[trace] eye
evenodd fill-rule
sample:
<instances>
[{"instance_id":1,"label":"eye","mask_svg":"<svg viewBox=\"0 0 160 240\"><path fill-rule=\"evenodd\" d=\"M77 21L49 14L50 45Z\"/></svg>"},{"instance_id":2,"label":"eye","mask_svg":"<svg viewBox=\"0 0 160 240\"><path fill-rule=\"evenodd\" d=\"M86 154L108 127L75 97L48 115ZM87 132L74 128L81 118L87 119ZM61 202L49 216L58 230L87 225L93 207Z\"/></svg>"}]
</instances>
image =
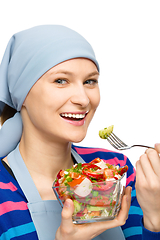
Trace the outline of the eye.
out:
<instances>
[{"instance_id":1,"label":"eye","mask_svg":"<svg viewBox=\"0 0 160 240\"><path fill-rule=\"evenodd\" d=\"M98 84L98 80L94 79L91 79L87 80L83 83L85 84L93 86Z\"/></svg>"},{"instance_id":2,"label":"eye","mask_svg":"<svg viewBox=\"0 0 160 240\"><path fill-rule=\"evenodd\" d=\"M55 83L62 85L66 84L67 82L67 80L63 79L59 79L55 80Z\"/></svg>"}]
</instances>

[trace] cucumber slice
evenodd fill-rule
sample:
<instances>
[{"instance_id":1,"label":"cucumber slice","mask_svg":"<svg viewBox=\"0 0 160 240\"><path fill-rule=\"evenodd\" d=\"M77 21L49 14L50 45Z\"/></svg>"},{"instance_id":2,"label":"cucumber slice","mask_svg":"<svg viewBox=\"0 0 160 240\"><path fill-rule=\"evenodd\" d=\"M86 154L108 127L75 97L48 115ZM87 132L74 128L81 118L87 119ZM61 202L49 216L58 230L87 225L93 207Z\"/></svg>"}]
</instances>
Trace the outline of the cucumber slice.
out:
<instances>
[{"instance_id":1,"label":"cucumber slice","mask_svg":"<svg viewBox=\"0 0 160 240\"><path fill-rule=\"evenodd\" d=\"M90 211L100 211L105 209L107 207L101 207L97 206L87 205L87 210Z\"/></svg>"},{"instance_id":2,"label":"cucumber slice","mask_svg":"<svg viewBox=\"0 0 160 240\"><path fill-rule=\"evenodd\" d=\"M74 200L73 199L74 207L74 214L78 213L81 209L81 205L78 201Z\"/></svg>"},{"instance_id":3,"label":"cucumber slice","mask_svg":"<svg viewBox=\"0 0 160 240\"><path fill-rule=\"evenodd\" d=\"M106 139L113 131L114 125L109 126L108 128L104 128L104 129L99 131L99 135L102 139Z\"/></svg>"}]
</instances>

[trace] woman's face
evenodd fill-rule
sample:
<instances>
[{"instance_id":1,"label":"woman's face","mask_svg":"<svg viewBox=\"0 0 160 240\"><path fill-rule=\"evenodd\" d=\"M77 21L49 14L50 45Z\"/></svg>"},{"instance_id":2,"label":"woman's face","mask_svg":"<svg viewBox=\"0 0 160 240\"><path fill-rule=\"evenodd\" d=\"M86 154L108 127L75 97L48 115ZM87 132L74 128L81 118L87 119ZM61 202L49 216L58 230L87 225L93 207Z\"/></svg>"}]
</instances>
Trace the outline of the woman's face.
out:
<instances>
[{"instance_id":1,"label":"woman's face","mask_svg":"<svg viewBox=\"0 0 160 240\"><path fill-rule=\"evenodd\" d=\"M81 58L77 58L63 62L57 65L44 74L35 84L31 89L24 102L23 107L26 113L22 115L24 122L24 128L29 126L32 130L32 134L44 137L51 141L62 142L80 142L85 136L90 122L99 104L100 98L98 79L99 74L96 65L90 60Z\"/></svg>"}]
</instances>

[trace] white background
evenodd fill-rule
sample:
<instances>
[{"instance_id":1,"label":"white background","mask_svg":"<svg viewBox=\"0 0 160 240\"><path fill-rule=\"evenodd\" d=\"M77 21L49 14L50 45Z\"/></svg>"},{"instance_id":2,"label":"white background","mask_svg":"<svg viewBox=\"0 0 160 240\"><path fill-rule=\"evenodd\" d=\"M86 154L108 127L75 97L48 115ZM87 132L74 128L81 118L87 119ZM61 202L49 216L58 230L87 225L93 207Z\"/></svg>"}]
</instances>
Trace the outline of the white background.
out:
<instances>
[{"instance_id":1,"label":"white background","mask_svg":"<svg viewBox=\"0 0 160 240\"><path fill-rule=\"evenodd\" d=\"M127 0L123 1L105 0L83 0L79 1L73 0L47 0L43 1L31 0L24 1L20 0L6 0L0 2L0 59L2 59L5 48L11 36L15 33L24 29L43 24L61 24L69 27L75 30L81 34L90 42L94 49L98 60L100 64L100 79L101 103L91 124L86 139L79 145L94 147L99 147L113 149L106 140L100 139L98 135L99 130L110 125L114 124L114 132L128 144L144 144L153 146L155 142L160 142L160 93L160 4L159 0L155 1ZM141 148L136 148L122 152L129 157L133 164L137 161L139 157L145 150Z\"/></svg>"}]
</instances>

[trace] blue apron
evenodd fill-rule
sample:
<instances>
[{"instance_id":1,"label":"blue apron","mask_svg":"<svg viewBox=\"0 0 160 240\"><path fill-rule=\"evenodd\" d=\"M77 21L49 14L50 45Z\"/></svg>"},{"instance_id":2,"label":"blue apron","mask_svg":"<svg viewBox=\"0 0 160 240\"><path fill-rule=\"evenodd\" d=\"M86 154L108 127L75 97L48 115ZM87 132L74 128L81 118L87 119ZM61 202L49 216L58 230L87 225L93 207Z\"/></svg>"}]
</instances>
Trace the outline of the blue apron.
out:
<instances>
[{"instance_id":1,"label":"blue apron","mask_svg":"<svg viewBox=\"0 0 160 240\"><path fill-rule=\"evenodd\" d=\"M42 200L40 195L25 164L23 160L19 151L19 144L16 149L9 154L7 158L10 166L16 178L28 201L27 205L32 219L36 229L39 240L54 240L56 232L61 223L61 213L62 209L57 200ZM121 227L117 227L112 229L107 230L98 236L93 239L95 240L125 240ZM76 161L78 162L84 163L84 161L72 148L72 153Z\"/></svg>"}]
</instances>

